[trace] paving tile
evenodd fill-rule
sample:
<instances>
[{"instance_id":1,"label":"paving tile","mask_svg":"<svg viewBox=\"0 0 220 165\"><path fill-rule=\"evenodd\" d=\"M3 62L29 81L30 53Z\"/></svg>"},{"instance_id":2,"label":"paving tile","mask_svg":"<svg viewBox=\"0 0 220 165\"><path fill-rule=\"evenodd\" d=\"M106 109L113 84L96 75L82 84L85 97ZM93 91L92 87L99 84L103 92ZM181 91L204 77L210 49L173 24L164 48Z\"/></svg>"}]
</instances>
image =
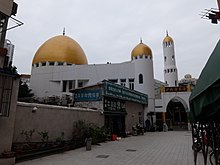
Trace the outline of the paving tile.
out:
<instances>
[{"instance_id":1,"label":"paving tile","mask_svg":"<svg viewBox=\"0 0 220 165\"><path fill-rule=\"evenodd\" d=\"M114 141L103 143L100 145L93 145L91 151L86 151L85 147L74 150L41 158L18 163L16 165L62 165L60 164L69 165L194 165L194 161L192 147L192 143L191 132L185 131L170 131L168 132L148 132L143 135L124 138L118 141ZM198 157L197 165L203 165L203 161L202 154L199 152Z\"/></svg>"}]
</instances>

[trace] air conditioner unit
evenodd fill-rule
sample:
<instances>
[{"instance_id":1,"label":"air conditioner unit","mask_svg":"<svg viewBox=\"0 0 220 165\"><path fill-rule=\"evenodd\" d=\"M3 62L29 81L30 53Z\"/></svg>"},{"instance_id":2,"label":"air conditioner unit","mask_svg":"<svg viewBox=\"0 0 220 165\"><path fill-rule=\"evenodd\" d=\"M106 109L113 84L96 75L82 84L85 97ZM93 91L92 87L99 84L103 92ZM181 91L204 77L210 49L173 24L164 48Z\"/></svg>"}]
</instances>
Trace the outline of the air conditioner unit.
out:
<instances>
[{"instance_id":1,"label":"air conditioner unit","mask_svg":"<svg viewBox=\"0 0 220 165\"><path fill-rule=\"evenodd\" d=\"M10 41L6 39L4 45L4 49L5 47L8 51L7 52L7 56L6 54L4 66L5 67L7 68L12 66L14 51L14 46Z\"/></svg>"}]
</instances>

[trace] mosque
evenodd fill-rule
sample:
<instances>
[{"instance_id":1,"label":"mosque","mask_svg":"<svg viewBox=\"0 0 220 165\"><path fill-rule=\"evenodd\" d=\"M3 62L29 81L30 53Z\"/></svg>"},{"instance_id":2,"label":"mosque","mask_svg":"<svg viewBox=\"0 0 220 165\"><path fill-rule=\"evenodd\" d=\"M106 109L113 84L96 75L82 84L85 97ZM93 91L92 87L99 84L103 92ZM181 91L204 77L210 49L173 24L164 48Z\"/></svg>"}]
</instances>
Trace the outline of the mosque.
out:
<instances>
[{"instance_id":1,"label":"mosque","mask_svg":"<svg viewBox=\"0 0 220 165\"><path fill-rule=\"evenodd\" d=\"M148 105L145 109L144 116L144 120L146 120L148 114L152 114L155 122L156 118L161 119L163 123L167 122L175 125L175 121L182 122L180 116L183 112L185 116L189 110L188 99L191 92L188 87L178 87L178 74L175 60L174 43L173 39L169 36L168 31L162 43L164 55L164 82L154 79L153 62L153 55L150 47L141 41L135 46L131 52L130 59L129 61L118 63L96 64L88 64L87 58L83 50L77 42L63 33L63 35L59 35L51 38L42 44L37 51L32 62L32 68L30 82L30 86L35 96L40 100L47 100L48 98L55 97L65 98L68 96L72 96L71 90L93 85L106 80L123 86L128 88L148 95ZM181 111L169 110L170 105L173 104L178 107L177 102L180 103L180 108L176 107L177 110L181 108ZM187 117L184 118L184 122L187 122Z\"/></svg>"}]
</instances>

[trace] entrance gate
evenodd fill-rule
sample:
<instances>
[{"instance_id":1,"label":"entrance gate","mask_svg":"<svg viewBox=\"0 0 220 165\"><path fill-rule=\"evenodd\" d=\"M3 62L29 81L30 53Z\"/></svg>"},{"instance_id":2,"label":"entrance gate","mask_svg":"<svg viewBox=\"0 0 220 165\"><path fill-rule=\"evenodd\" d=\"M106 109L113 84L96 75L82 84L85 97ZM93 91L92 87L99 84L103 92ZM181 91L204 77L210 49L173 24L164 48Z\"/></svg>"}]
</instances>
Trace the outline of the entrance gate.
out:
<instances>
[{"instance_id":1,"label":"entrance gate","mask_svg":"<svg viewBox=\"0 0 220 165\"><path fill-rule=\"evenodd\" d=\"M166 112L166 123L168 120L167 126L168 124L168 128L172 130L172 129L176 130L183 129L187 129L188 124L188 120L187 113L184 107L181 102L177 101L171 100L168 104Z\"/></svg>"},{"instance_id":2,"label":"entrance gate","mask_svg":"<svg viewBox=\"0 0 220 165\"><path fill-rule=\"evenodd\" d=\"M159 123L166 123L168 127L169 130L177 130L186 129L188 128L188 124L189 104L189 97L191 93L190 88L189 91L187 87L166 87L164 91L162 91L161 95L162 101L162 105L163 109L161 115L161 122Z\"/></svg>"}]
</instances>

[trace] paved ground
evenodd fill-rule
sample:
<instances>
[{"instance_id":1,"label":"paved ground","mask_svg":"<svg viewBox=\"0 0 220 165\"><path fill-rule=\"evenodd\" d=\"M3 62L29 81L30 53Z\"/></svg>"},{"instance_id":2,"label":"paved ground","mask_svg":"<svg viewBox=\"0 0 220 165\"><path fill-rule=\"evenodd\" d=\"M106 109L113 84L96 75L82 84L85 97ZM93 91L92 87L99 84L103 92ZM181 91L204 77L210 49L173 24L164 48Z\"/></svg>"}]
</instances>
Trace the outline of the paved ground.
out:
<instances>
[{"instance_id":1,"label":"paved ground","mask_svg":"<svg viewBox=\"0 0 220 165\"><path fill-rule=\"evenodd\" d=\"M193 156L193 152L191 148L192 144L191 132L183 131L171 131L167 132L149 132L142 136L134 136L127 138L122 139L118 141L113 141L105 143L101 143L101 145L93 145L91 151L86 151L85 147L70 151L41 158L23 162L17 163L17 165L194 165ZM199 153L198 158L199 156L197 165L203 165L201 153Z\"/></svg>"}]
</instances>

